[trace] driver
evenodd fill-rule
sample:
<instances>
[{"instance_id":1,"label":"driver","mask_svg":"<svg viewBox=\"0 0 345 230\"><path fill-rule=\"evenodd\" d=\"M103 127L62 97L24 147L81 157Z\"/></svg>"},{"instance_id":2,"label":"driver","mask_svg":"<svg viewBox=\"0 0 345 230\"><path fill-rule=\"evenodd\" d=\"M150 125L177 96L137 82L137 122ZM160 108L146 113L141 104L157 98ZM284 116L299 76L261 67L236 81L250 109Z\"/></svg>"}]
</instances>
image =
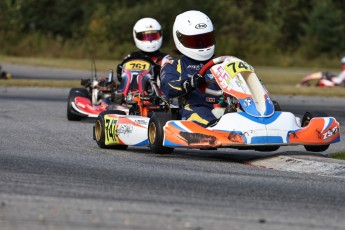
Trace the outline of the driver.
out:
<instances>
[{"instance_id":1,"label":"driver","mask_svg":"<svg viewBox=\"0 0 345 230\"><path fill-rule=\"evenodd\" d=\"M204 77L198 74L201 68L213 57L215 48L215 40L213 24L208 16L199 11L187 11L177 16L173 26L173 36L175 45L179 52L183 54L181 58L168 62L162 67L161 76L161 89L166 96L170 98L179 98L180 108L180 112L183 120L191 120L196 122L205 127L217 119L213 114L212 110L221 98L211 95L205 94L200 87L205 86L205 82L209 80L209 76L212 76L208 69ZM217 84L211 84L207 87L214 90L221 90Z\"/></svg>"},{"instance_id":2,"label":"driver","mask_svg":"<svg viewBox=\"0 0 345 230\"><path fill-rule=\"evenodd\" d=\"M99 82L99 86L109 91L116 90L115 94L120 99L117 101L122 101L121 96L127 82L124 78L127 78L126 74L122 74L122 68L124 63L131 59L145 59L151 62L154 66L153 70L154 76L145 76L142 81L148 81L150 77L153 77L156 81L159 86L159 78L156 77L160 74L161 64L171 59L172 59L170 55L160 52L160 48L162 44L163 37L162 33L161 26L158 21L152 18L142 18L136 22L133 28L133 36L136 47L140 50L131 53L127 55L117 67L116 73L119 84L115 82L108 78L102 78ZM106 98L105 101L110 100L110 98ZM104 93L101 90L100 94Z\"/></svg>"},{"instance_id":3,"label":"driver","mask_svg":"<svg viewBox=\"0 0 345 230\"><path fill-rule=\"evenodd\" d=\"M138 20L134 26L133 31L133 36L136 47L140 50L131 53L127 55L117 67L117 76L119 81L121 82L122 78L127 76L122 76L122 67L125 62L131 59L139 58L140 59L145 59L157 65L154 66L154 77L156 80L158 75L159 76L161 65L168 60L172 59L168 54L162 53L159 49L161 48L163 37L162 33L161 26L158 21L152 18L143 18Z\"/></svg>"},{"instance_id":4,"label":"driver","mask_svg":"<svg viewBox=\"0 0 345 230\"><path fill-rule=\"evenodd\" d=\"M336 76L332 78L332 81L337 85L341 85L343 83L344 85L345 81L345 55L341 60L341 62L342 72L340 73Z\"/></svg>"}]
</instances>

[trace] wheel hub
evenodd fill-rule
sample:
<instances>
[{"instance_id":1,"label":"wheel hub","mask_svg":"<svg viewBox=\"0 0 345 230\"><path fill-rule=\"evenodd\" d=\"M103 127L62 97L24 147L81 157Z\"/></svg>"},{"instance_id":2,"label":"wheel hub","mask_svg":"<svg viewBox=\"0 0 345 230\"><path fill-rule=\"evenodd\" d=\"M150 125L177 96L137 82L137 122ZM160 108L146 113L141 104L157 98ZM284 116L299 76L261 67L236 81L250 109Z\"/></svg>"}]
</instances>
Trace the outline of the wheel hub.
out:
<instances>
[{"instance_id":1,"label":"wheel hub","mask_svg":"<svg viewBox=\"0 0 345 230\"><path fill-rule=\"evenodd\" d=\"M97 121L95 125L95 135L96 141L100 141L102 132L102 127L100 121Z\"/></svg>"},{"instance_id":2,"label":"wheel hub","mask_svg":"<svg viewBox=\"0 0 345 230\"><path fill-rule=\"evenodd\" d=\"M156 125L153 123L152 122L149 126L149 140L150 144L153 144L155 142L156 136Z\"/></svg>"}]
</instances>

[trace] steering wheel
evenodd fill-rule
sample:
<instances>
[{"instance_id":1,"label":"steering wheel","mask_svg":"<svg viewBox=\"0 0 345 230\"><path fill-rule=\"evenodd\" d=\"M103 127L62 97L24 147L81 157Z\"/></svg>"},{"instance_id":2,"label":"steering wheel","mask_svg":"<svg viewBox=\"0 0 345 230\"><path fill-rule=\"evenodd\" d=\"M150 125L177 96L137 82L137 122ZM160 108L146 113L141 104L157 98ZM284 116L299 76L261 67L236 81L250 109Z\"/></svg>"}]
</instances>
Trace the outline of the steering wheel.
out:
<instances>
[{"instance_id":1,"label":"steering wheel","mask_svg":"<svg viewBox=\"0 0 345 230\"><path fill-rule=\"evenodd\" d=\"M199 72L200 75L204 76L205 72L213 66L217 64L219 64L223 62L224 62L225 59L229 57L230 56L221 56L216 58L215 58L206 63Z\"/></svg>"},{"instance_id":2,"label":"steering wheel","mask_svg":"<svg viewBox=\"0 0 345 230\"><path fill-rule=\"evenodd\" d=\"M215 58L211 60L204 65L199 72L200 75L204 76L207 70L211 68L213 66L217 64L223 63L226 60L224 59L231 57L229 56L222 56ZM201 92L216 96L220 96L223 95L223 91L221 90L216 90L208 89L207 87L209 83L210 82L206 82L202 87L200 87Z\"/></svg>"}]
</instances>

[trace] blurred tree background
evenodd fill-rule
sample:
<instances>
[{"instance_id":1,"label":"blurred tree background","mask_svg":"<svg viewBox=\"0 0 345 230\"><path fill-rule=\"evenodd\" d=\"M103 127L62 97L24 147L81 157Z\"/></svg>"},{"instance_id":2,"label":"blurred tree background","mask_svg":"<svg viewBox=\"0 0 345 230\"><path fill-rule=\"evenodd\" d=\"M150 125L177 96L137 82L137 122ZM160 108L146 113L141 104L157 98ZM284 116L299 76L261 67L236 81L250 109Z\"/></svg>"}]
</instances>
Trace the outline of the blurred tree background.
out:
<instances>
[{"instance_id":1,"label":"blurred tree background","mask_svg":"<svg viewBox=\"0 0 345 230\"><path fill-rule=\"evenodd\" d=\"M338 65L340 57L345 55L345 0L234 0L174 0L112 0L0 0L0 54L16 56L62 57L75 58L121 59L130 52L136 49L132 36L132 29L136 21L144 17L153 17L162 24L164 37L162 51L172 54L174 46L172 36L172 26L176 15L187 10L199 10L207 14L212 20L216 30L217 41L216 48L216 55L235 55L255 65L306 66L322 65L327 66Z\"/></svg>"}]
</instances>

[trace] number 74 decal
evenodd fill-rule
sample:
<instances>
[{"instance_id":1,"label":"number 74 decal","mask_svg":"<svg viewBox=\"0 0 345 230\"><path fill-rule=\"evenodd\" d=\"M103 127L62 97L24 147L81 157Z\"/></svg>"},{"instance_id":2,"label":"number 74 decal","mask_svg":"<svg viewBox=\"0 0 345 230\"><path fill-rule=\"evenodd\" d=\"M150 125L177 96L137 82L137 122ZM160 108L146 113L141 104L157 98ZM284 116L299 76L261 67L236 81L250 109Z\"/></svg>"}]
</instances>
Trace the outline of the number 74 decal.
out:
<instances>
[{"instance_id":1,"label":"number 74 decal","mask_svg":"<svg viewBox=\"0 0 345 230\"><path fill-rule=\"evenodd\" d=\"M241 61L235 61L237 62L232 62L228 64L225 66L225 70L229 73L229 75L233 78L238 74L242 72L254 72L254 68L250 65L245 62Z\"/></svg>"}]
</instances>

